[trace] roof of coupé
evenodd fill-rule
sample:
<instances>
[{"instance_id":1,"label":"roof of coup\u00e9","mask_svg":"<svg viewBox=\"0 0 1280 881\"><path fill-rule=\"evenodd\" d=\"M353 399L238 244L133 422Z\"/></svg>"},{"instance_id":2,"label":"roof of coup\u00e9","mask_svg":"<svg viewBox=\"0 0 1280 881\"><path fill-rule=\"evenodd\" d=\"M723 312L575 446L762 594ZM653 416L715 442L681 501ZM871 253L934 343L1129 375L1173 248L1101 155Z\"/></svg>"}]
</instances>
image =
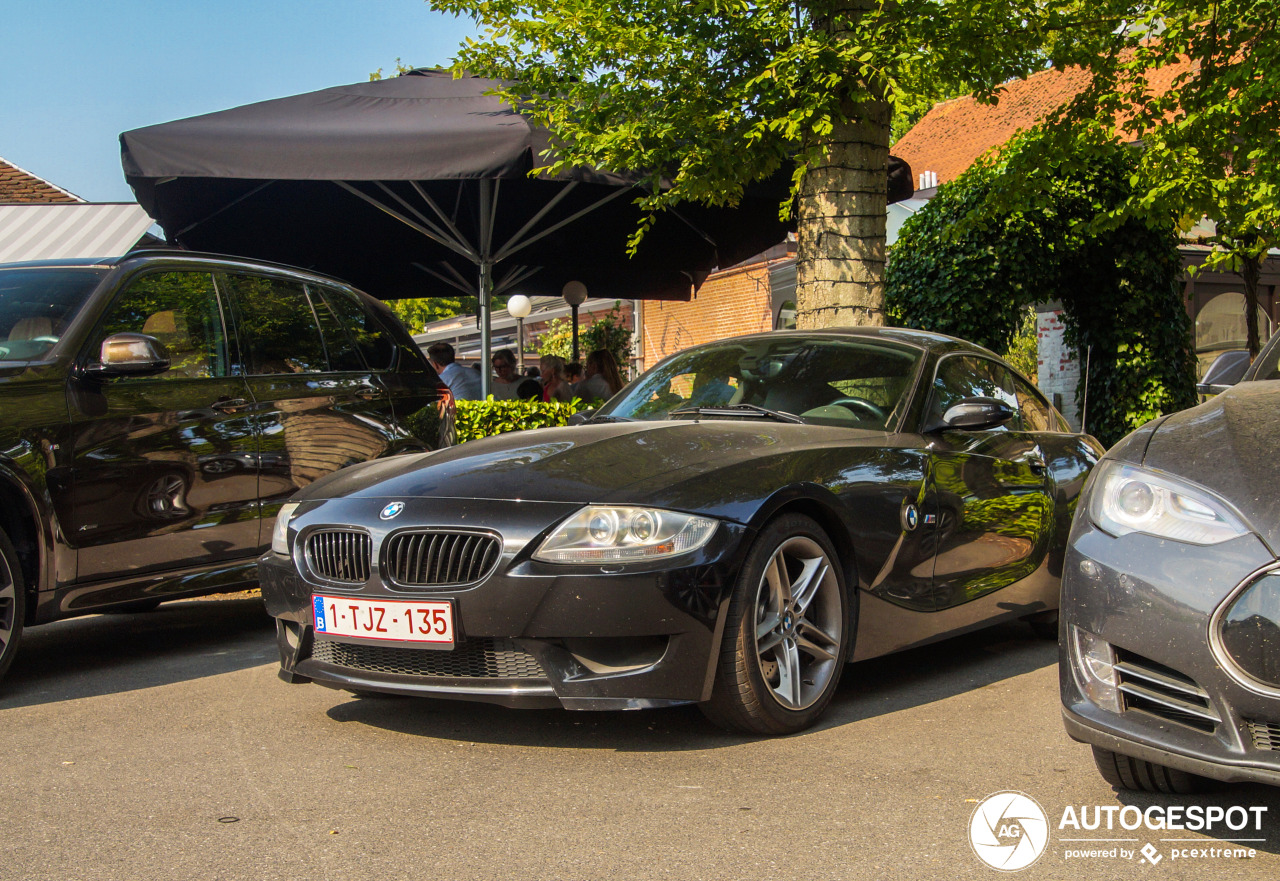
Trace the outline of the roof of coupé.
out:
<instances>
[{"instance_id":1,"label":"roof of coup\u00e9","mask_svg":"<svg viewBox=\"0 0 1280 881\"><path fill-rule=\"evenodd\" d=\"M742 336L718 341L709 345L752 340L771 340L790 338L830 337L856 339L876 339L894 342L925 350L945 349L950 350L961 349L993 355L989 350L959 338L935 332L908 328L888 327L850 326L803 330L777 330Z\"/></svg>"}]
</instances>

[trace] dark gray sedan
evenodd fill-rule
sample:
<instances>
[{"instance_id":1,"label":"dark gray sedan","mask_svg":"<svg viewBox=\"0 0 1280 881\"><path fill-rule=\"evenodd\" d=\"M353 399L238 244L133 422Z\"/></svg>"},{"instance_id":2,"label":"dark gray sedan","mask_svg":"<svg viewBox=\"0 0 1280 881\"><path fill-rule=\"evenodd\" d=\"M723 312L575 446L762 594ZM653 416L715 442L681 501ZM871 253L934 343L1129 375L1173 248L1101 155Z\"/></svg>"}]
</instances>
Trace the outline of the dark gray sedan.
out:
<instances>
[{"instance_id":1,"label":"dark gray sedan","mask_svg":"<svg viewBox=\"0 0 1280 881\"><path fill-rule=\"evenodd\" d=\"M578 709L627 709L695 702L724 726L761 733L788 733L813 724L832 698L846 661L881 655L1007 619L1026 618L1056 636L1058 583L1073 504L1100 450L1093 439L1073 433L1033 386L991 353L949 337L901 330L867 328L766 334L707 344L672 356L629 385L585 425L507 434L421 457L353 466L299 494L278 518L273 550L259 562L264 599L277 620L283 677L340 688Z\"/></svg>"},{"instance_id":2,"label":"dark gray sedan","mask_svg":"<svg viewBox=\"0 0 1280 881\"><path fill-rule=\"evenodd\" d=\"M1077 511L1063 579L1061 661L1061 691L1068 733L1092 746L1099 771L1117 788L1191 793L1210 779L1280 784L1280 464L1280 367L1280 335L1275 336L1238 385L1199 406L1149 423L1117 444L1096 468Z\"/></svg>"}]
</instances>

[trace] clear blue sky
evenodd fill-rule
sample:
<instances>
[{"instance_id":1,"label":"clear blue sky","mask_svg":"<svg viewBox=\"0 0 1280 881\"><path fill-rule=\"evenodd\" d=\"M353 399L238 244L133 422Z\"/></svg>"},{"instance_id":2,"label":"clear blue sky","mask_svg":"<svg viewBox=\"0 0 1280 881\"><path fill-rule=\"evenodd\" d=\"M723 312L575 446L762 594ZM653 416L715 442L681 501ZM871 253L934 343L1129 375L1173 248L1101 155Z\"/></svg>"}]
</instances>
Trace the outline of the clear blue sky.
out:
<instances>
[{"instance_id":1,"label":"clear blue sky","mask_svg":"<svg viewBox=\"0 0 1280 881\"><path fill-rule=\"evenodd\" d=\"M121 170L118 135L129 129L366 79L377 68L393 76L397 57L414 66L447 65L465 36L474 33L473 23L432 12L424 0L26 0L3 0L4 38L0 58L0 157L89 201L133 201Z\"/></svg>"}]
</instances>

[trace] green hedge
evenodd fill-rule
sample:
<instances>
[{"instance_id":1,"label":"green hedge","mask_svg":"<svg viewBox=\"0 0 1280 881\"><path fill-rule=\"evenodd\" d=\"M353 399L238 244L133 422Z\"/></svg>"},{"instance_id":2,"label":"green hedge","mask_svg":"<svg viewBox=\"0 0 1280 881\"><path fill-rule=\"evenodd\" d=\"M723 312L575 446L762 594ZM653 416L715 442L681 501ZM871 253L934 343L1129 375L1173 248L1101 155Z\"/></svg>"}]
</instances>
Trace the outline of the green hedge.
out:
<instances>
[{"instance_id":1,"label":"green hedge","mask_svg":"<svg viewBox=\"0 0 1280 881\"><path fill-rule=\"evenodd\" d=\"M461 400L456 403L456 443L513 431L548 427L563 426L573 414L596 406L598 402L585 402L576 398L568 402L545 402L538 400L494 400L491 395L486 401Z\"/></svg>"}]
</instances>

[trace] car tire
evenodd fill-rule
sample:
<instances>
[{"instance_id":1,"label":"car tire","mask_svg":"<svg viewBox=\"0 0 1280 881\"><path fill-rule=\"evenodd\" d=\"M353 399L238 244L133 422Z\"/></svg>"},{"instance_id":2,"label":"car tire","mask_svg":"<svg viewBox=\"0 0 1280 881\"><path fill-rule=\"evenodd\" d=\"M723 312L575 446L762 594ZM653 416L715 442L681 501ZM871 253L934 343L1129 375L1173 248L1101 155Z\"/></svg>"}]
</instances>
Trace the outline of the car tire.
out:
<instances>
[{"instance_id":1,"label":"car tire","mask_svg":"<svg viewBox=\"0 0 1280 881\"><path fill-rule=\"evenodd\" d=\"M1203 792L1213 788L1213 781L1203 777L1094 746L1092 750L1097 769L1106 782L1117 789L1169 794L1193 794Z\"/></svg>"},{"instance_id":2,"label":"car tire","mask_svg":"<svg viewBox=\"0 0 1280 881\"><path fill-rule=\"evenodd\" d=\"M18 555L7 535L0 530L0 679L4 676L12 663L21 638L24 623L26 598L25 584Z\"/></svg>"},{"instance_id":3,"label":"car tire","mask_svg":"<svg viewBox=\"0 0 1280 881\"><path fill-rule=\"evenodd\" d=\"M732 594L711 699L700 706L706 717L729 730L766 735L792 734L810 727L824 713L836 690L847 657L850 613L843 572L831 541L815 521L803 515L786 514L766 525L749 551Z\"/></svg>"}]
</instances>

